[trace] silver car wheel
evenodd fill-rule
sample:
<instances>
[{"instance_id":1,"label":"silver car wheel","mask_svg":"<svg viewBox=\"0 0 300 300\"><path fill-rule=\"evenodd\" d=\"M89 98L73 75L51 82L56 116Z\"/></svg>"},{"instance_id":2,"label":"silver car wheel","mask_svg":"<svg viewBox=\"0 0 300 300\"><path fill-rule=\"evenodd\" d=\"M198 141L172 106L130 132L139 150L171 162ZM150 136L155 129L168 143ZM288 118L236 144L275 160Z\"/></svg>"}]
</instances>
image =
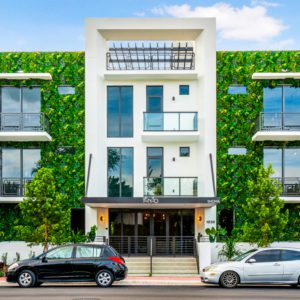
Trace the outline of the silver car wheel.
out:
<instances>
[{"instance_id":1,"label":"silver car wheel","mask_svg":"<svg viewBox=\"0 0 300 300\"><path fill-rule=\"evenodd\" d=\"M110 284L112 280L111 274L105 271L101 272L98 275L97 281L100 283L98 284L102 286L106 286L110 285Z\"/></svg>"},{"instance_id":2,"label":"silver car wheel","mask_svg":"<svg viewBox=\"0 0 300 300\"><path fill-rule=\"evenodd\" d=\"M230 288L236 287L239 282L239 278L237 274L238 273L236 273L232 271L226 271L221 277L221 284L223 287Z\"/></svg>"},{"instance_id":3,"label":"silver car wheel","mask_svg":"<svg viewBox=\"0 0 300 300\"><path fill-rule=\"evenodd\" d=\"M27 272L23 272L19 277L19 281L22 286L27 287L31 285L33 280L33 279L31 274Z\"/></svg>"}]
</instances>

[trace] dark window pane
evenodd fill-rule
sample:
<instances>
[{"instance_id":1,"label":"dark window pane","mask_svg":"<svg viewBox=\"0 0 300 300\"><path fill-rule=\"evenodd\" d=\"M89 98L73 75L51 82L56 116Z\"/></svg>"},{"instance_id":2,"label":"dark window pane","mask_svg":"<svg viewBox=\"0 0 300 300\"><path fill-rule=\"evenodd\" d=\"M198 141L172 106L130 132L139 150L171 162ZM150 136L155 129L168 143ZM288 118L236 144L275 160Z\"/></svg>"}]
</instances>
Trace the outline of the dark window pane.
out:
<instances>
[{"instance_id":1,"label":"dark window pane","mask_svg":"<svg viewBox=\"0 0 300 300\"><path fill-rule=\"evenodd\" d=\"M150 156L162 156L163 154L163 149L160 147L151 147L147 148L147 155Z\"/></svg>"},{"instance_id":2,"label":"dark window pane","mask_svg":"<svg viewBox=\"0 0 300 300\"><path fill-rule=\"evenodd\" d=\"M122 164L121 171L121 197L132 197L133 195L133 148L122 148L121 151Z\"/></svg>"},{"instance_id":3,"label":"dark window pane","mask_svg":"<svg viewBox=\"0 0 300 300\"><path fill-rule=\"evenodd\" d=\"M264 250L266 251L262 251L252 256L251 258L255 259L257 263L264 262L273 262L280 261L280 250Z\"/></svg>"},{"instance_id":4,"label":"dark window pane","mask_svg":"<svg viewBox=\"0 0 300 300\"><path fill-rule=\"evenodd\" d=\"M101 247L82 246L80 246L79 244L76 249L76 258L98 258L101 256L103 248Z\"/></svg>"},{"instance_id":5,"label":"dark window pane","mask_svg":"<svg viewBox=\"0 0 300 300\"><path fill-rule=\"evenodd\" d=\"M147 86L147 96L158 96L162 97L163 93L163 87L161 86Z\"/></svg>"},{"instance_id":6,"label":"dark window pane","mask_svg":"<svg viewBox=\"0 0 300 300\"><path fill-rule=\"evenodd\" d=\"M52 259L68 259L72 257L73 250L73 246L66 246L68 247L57 248L51 251L46 254L47 259L51 260Z\"/></svg>"},{"instance_id":7,"label":"dark window pane","mask_svg":"<svg viewBox=\"0 0 300 300\"><path fill-rule=\"evenodd\" d=\"M264 112L267 113L275 113L282 112L282 87L277 87L275 88L264 88ZM266 119L267 117L265 116L265 126L268 126L268 122L269 123L273 120ZM269 118L273 117L272 116L271 114ZM266 123L267 121L267 125Z\"/></svg>"},{"instance_id":8,"label":"dark window pane","mask_svg":"<svg viewBox=\"0 0 300 300\"><path fill-rule=\"evenodd\" d=\"M263 150L264 156L264 167L267 168L271 163L274 173L272 176L273 177L282 177L282 149L276 149L268 148L264 148L264 152Z\"/></svg>"},{"instance_id":9,"label":"dark window pane","mask_svg":"<svg viewBox=\"0 0 300 300\"><path fill-rule=\"evenodd\" d=\"M121 212L117 212L111 211L109 215L109 221L110 225L109 226L109 230L110 236L121 236L122 234L121 230L122 218L122 214Z\"/></svg>"},{"instance_id":10,"label":"dark window pane","mask_svg":"<svg viewBox=\"0 0 300 300\"><path fill-rule=\"evenodd\" d=\"M194 228L195 230L194 221L194 211L192 210L182 210L182 225L183 223L182 234L184 236L194 236Z\"/></svg>"},{"instance_id":11,"label":"dark window pane","mask_svg":"<svg viewBox=\"0 0 300 300\"><path fill-rule=\"evenodd\" d=\"M182 95L189 95L189 85L180 85L179 88L179 94Z\"/></svg>"},{"instance_id":12,"label":"dark window pane","mask_svg":"<svg viewBox=\"0 0 300 300\"><path fill-rule=\"evenodd\" d=\"M120 195L120 166L121 156L120 149L118 148L109 148L108 151L108 196L111 197L119 197Z\"/></svg>"},{"instance_id":13,"label":"dark window pane","mask_svg":"<svg viewBox=\"0 0 300 300\"><path fill-rule=\"evenodd\" d=\"M122 87L121 90L121 131L120 136L125 137L132 137L133 135L133 88L131 87Z\"/></svg>"},{"instance_id":14,"label":"dark window pane","mask_svg":"<svg viewBox=\"0 0 300 300\"><path fill-rule=\"evenodd\" d=\"M120 105L119 100L120 96L120 92L118 87L108 87L107 91L108 95L108 120L107 124L108 128L108 137L116 137L120 136L120 126L119 121L120 109L119 105Z\"/></svg>"},{"instance_id":15,"label":"dark window pane","mask_svg":"<svg viewBox=\"0 0 300 300\"><path fill-rule=\"evenodd\" d=\"M180 147L180 156L183 157L189 157L190 155L190 148L188 147Z\"/></svg>"},{"instance_id":16,"label":"dark window pane","mask_svg":"<svg viewBox=\"0 0 300 300\"><path fill-rule=\"evenodd\" d=\"M154 113L161 112L162 110L162 99L159 97L149 97L148 100L148 107L147 111L150 112Z\"/></svg>"},{"instance_id":17,"label":"dark window pane","mask_svg":"<svg viewBox=\"0 0 300 300\"><path fill-rule=\"evenodd\" d=\"M37 169L38 163L41 157L40 153L40 149L24 149L23 152L23 178L32 178L34 175Z\"/></svg>"},{"instance_id":18,"label":"dark window pane","mask_svg":"<svg viewBox=\"0 0 300 300\"><path fill-rule=\"evenodd\" d=\"M232 86L229 86L228 90L228 94L247 94L247 90L245 86L234 85L230 85Z\"/></svg>"},{"instance_id":19,"label":"dark window pane","mask_svg":"<svg viewBox=\"0 0 300 300\"><path fill-rule=\"evenodd\" d=\"M20 149L2 149L2 174L3 178L18 178L18 180L21 176L21 160Z\"/></svg>"},{"instance_id":20,"label":"dark window pane","mask_svg":"<svg viewBox=\"0 0 300 300\"><path fill-rule=\"evenodd\" d=\"M5 87L1 90L2 96L2 108L1 108L3 113L20 113L21 111L21 105L20 90L19 88L11 87Z\"/></svg>"},{"instance_id":21,"label":"dark window pane","mask_svg":"<svg viewBox=\"0 0 300 300\"><path fill-rule=\"evenodd\" d=\"M162 175L162 158L148 158L148 177L161 177Z\"/></svg>"},{"instance_id":22,"label":"dark window pane","mask_svg":"<svg viewBox=\"0 0 300 300\"><path fill-rule=\"evenodd\" d=\"M300 260L300 251L286 250L282 250L282 261L289 261Z\"/></svg>"},{"instance_id":23,"label":"dark window pane","mask_svg":"<svg viewBox=\"0 0 300 300\"><path fill-rule=\"evenodd\" d=\"M40 105L41 101L40 96L40 88L22 88L23 110L24 113L40 113L41 106Z\"/></svg>"},{"instance_id":24,"label":"dark window pane","mask_svg":"<svg viewBox=\"0 0 300 300\"><path fill-rule=\"evenodd\" d=\"M163 87L161 86L148 86L147 89L147 112L154 112L152 113L158 112L162 112L163 93Z\"/></svg>"},{"instance_id":25,"label":"dark window pane","mask_svg":"<svg viewBox=\"0 0 300 300\"><path fill-rule=\"evenodd\" d=\"M134 232L135 226L135 213L131 212L123 212L123 236L134 236L135 234L135 230Z\"/></svg>"}]
</instances>

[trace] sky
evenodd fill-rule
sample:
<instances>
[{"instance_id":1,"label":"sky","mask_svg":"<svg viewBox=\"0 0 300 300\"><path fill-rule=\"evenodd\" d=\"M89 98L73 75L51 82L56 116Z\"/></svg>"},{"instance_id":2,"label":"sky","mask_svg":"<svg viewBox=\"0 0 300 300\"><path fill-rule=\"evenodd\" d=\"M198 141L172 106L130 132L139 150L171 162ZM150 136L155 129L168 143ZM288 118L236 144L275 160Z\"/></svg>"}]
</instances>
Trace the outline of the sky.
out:
<instances>
[{"instance_id":1,"label":"sky","mask_svg":"<svg viewBox=\"0 0 300 300\"><path fill-rule=\"evenodd\" d=\"M222 0L218 1L204 0L185 0L181 1L171 0L0 0L0 51L79 51L84 50L84 20L89 17L110 18L141 18L150 17L154 18L171 17L217 17L217 50L300 50L300 19L299 15L300 7L300 0Z\"/></svg>"}]
</instances>

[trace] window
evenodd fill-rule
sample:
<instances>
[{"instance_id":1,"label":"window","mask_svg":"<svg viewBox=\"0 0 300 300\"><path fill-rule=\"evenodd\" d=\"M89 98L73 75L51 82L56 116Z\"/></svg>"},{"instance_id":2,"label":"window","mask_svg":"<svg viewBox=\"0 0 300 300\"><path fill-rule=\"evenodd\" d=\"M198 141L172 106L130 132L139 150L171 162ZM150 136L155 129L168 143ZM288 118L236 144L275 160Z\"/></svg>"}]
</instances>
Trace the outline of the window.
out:
<instances>
[{"instance_id":1,"label":"window","mask_svg":"<svg viewBox=\"0 0 300 300\"><path fill-rule=\"evenodd\" d=\"M108 125L107 132L108 137L133 137L133 86L107 86L107 116L108 120L107 127Z\"/></svg>"},{"instance_id":2,"label":"window","mask_svg":"<svg viewBox=\"0 0 300 300\"><path fill-rule=\"evenodd\" d=\"M282 250L282 261L291 261L300 260L300 251L286 250Z\"/></svg>"},{"instance_id":3,"label":"window","mask_svg":"<svg viewBox=\"0 0 300 300\"><path fill-rule=\"evenodd\" d=\"M24 192L25 183L30 181L33 177L36 171L40 157L40 149L24 149L4 148L1 150L2 156L1 160L2 182L2 191L3 196L22 196Z\"/></svg>"},{"instance_id":4,"label":"window","mask_svg":"<svg viewBox=\"0 0 300 300\"><path fill-rule=\"evenodd\" d=\"M228 149L228 155L246 155L247 153L247 149L244 147L232 147Z\"/></svg>"},{"instance_id":5,"label":"window","mask_svg":"<svg viewBox=\"0 0 300 300\"><path fill-rule=\"evenodd\" d=\"M282 161L282 149L270 148L264 148L264 152L263 150L264 156L264 166L266 169L269 165L273 165L272 166L274 173L272 176L273 177L277 177L281 178L283 174L282 173L283 168Z\"/></svg>"},{"instance_id":6,"label":"window","mask_svg":"<svg viewBox=\"0 0 300 300\"><path fill-rule=\"evenodd\" d=\"M158 113L163 111L163 86L147 86L147 112L154 113Z\"/></svg>"},{"instance_id":7,"label":"window","mask_svg":"<svg viewBox=\"0 0 300 300\"><path fill-rule=\"evenodd\" d=\"M133 197L133 148L108 148L108 197Z\"/></svg>"},{"instance_id":8,"label":"window","mask_svg":"<svg viewBox=\"0 0 300 300\"><path fill-rule=\"evenodd\" d=\"M58 93L61 95L75 94L75 87L69 86L59 86L58 89Z\"/></svg>"},{"instance_id":9,"label":"window","mask_svg":"<svg viewBox=\"0 0 300 300\"><path fill-rule=\"evenodd\" d=\"M148 147L147 150L147 177L155 177L153 178L162 177L163 175L163 148L161 147Z\"/></svg>"},{"instance_id":10,"label":"window","mask_svg":"<svg viewBox=\"0 0 300 300\"><path fill-rule=\"evenodd\" d=\"M251 259L255 259L257 263L270 262L275 262L280 261L280 250L265 250L256 254L249 258Z\"/></svg>"},{"instance_id":11,"label":"window","mask_svg":"<svg viewBox=\"0 0 300 300\"><path fill-rule=\"evenodd\" d=\"M179 95L189 95L189 85L180 85L179 88Z\"/></svg>"},{"instance_id":12,"label":"window","mask_svg":"<svg viewBox=\"0 0 300 300\"><path fill-rule=\"evenodd\" d=\"M245 86L241 85L230 85L228 88L228 94L247 94L247 90Z\"/></svg>"},{"instance_id":13,"label":"window","mask_svg":"<svg viewBox=\"0 0 300 300\"><path fill-rule=\"evenodd\" d=\"M189 157L190 155L190 147L180 147L180 157Z\"/></svg>"},{"instance_id":14,"label":"window","mask_svg":"<svg viewBox=\"0 0 300 300\"><path fill-rule=\"evenodd\" d=\"M73 246L66 246L68 247L58 248L51 251L46 254L46 258L50 260L53 259L68 259L72 258L73 248Z\"/></svg>"},{"instance_id":15,"label":"window","mask_svg":"<svg viewBox=\"0 0 300 300\"><path fill-rule=\"evenodd\" d=\"M101 256L103 248L101 247L83 246L77 246L76 253L76 258L98 258Z\"/></svg>"}]
</instances>

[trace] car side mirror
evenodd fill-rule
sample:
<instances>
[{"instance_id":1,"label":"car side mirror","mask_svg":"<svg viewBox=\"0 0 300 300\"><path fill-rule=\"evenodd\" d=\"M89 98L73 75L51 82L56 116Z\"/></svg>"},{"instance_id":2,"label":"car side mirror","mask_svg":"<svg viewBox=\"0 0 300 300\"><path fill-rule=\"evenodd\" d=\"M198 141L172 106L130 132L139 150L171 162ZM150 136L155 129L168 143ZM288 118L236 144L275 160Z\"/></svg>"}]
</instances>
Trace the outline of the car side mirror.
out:
<instances>
[{"instance_id":1,"label":"car side mirror","mask_svg":"<svg viewBox=\"0 0 300 300\"><path fill-rule=\"evenodd\" d=\"M251 264L251 263L255 263L257 261L253 258L250 258L247 262Z\"/></svg>"},{"instance_id":2,"label":"car side mirror","mask_svg":"<svg viewBox=\"0 0 300 300\"><path fill-rule=\"evenodd\" d=\"M41 261L45 263L48 262L46 255L44 256L43 256Z\"/></svg>"}]
</instances>

